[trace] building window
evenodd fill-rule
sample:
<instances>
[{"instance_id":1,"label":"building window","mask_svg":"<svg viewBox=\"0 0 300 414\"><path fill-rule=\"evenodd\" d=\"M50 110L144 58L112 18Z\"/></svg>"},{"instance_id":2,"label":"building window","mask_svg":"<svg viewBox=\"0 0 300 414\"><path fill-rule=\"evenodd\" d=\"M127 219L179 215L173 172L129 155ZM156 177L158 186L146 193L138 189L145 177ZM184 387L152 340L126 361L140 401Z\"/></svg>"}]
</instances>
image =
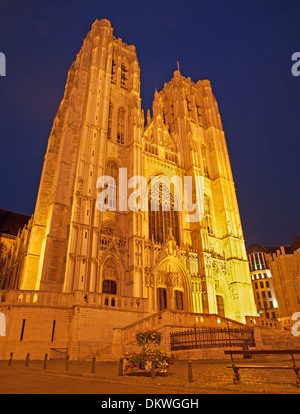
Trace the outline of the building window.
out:
<instances>
[{"instance_id":1,"label":"building window","mask_svg":"<svg viewBox=\"0 0 300 414\"><path fill-rule=\"evenodd\" d=\"M22 325L20 337L20 341L22 341L24 336L25 325L26 319L23 319L22 321Z\"/></svg>"},{"instance_id":2,"label":"building window","mask_svg":"<svg viewBox=\"0 0 300 414\"><path fill-rule=\"evenodd\" d=\"M116 82L116 69L115 71L116 64L114 60L115 59L112 59L112 63L111 76L111 83L115 84Z\"/></svg>"},{"instance_id":3,"label":"building window","mask_svg":"<svg viewBox=\"0 0 300 414\"><path fill-rule=\"evenodd\" d=\"M112 138L112 119L113 109L113 105L111 102L109 105L108 125L107 134L107 138L110 139Z\"/></svg>"},{"instance_id":4,"label":"building window","mask_svg":"<svg viewBox=\"0 0 300 414\"><path fill-rule=\"evenodd\" d=\"M183 310L183 292L178 290L175 290L175 309L178 310Z\"/></svg>"},{"instance_id":5,"label":"building window","mask_svg":"<svg viewBox=\"0 0 300 414\"><path fill-rule=\"evenodd\" d=\"M117 138L117 142L121 144L124 144L125 134L125 115L126 113L124 108L119 108L118 115L118 123Z\"/></svg>"},{"instance_id":6,"label":"building window","mask_svg":"<svg viewBox=\"0 0 300 414\"><path fill-rule=\"evenodd\" d=\"M54 341L55 327L56 322L57 321L53 320L52 328L51 341L52 343Z\"/></svg>"},{"instance_id":7,"label":"building window","mask_svg":"<svg viewBox=\"0 0 300 414\"><path fill-rule=\"evenodd\" d=\"M109 188L108 189L109 196L107 196L105 200L105 204L109 204L110 208L115 209L116 209L117 203L117 190L119 173L119 169L116 163L112 160L108 160L106 166L106 175L112 177L114 180L114 182L110 184L111 185L105 184L105 189Z\"/></svg>"},{"instance_id":8,"label":"building window","mask_svg":"<svg viewBox=\"0 0 300 414\"><path fill-rule=\"evenodd\" d=\"M164 288L158 288L157 291L157 305L158 311L159 311L163 310L167 308L167 296L166 289Z\"/></svg>"},{"instance_id":9,"label":"building window","mask_svg":"<svg viewBox=\"0 0 300 414\"><path fill-rule=\"evenodd\" d=\"M119 169L115 161L111 160L108 160L106 164L106 175L108 175L114 178L116 181L117 183L118 177L118 171Z\"/></svg>"},{"instance_id":10,"label":"building window","mask_svg":"<svg viewBox=\"0 0 300 414\"><path fill-rule=\"evenodd\" d=\"M219 295L216 295L217 309L217 311L218 315L223 316L225 316L224 308L224 304L223 297Z\"/></svg>"},{"instance_id":11,"label":"building window","mask_svg":"<svg viewBox=\"0 0 300 414\"><path fill-rule=\"evenodd\" d=\"M212 225L211 211L211 207L209 197L205 195L204 198L204 209L205 223L205 227L208 231L209 234L213 234Z\"/></svg>"},{"instance_id":12,"label":"building window","mask_svg":"<svg viewBox=\"0 0 300 414\"><path fill-rule=\"evenodd\" d=\"M166 184L159 181L153 184L149 190L150 192L148 199L149 221L149 240L153 238L155 242L163 243L169 235L169 228L172 227L172 233L179 246L179 233L178 212L174 210L174 197L172 191L170 191L170 203L168 206L168 211L163 211L167 204L165 200L163 200L163 194L168 194L168 190Z\"/></svg>"},{"instance_id":13,"label":"building window","mask_svg":"<svg viewBox=\"0 0 300 414\"><path fill-rule=\"evenodd\" d=\"M255 262L254 258L254 254L250 254L251 266L251 270L253 270L251 271L256 270Z\"/></svg>"},{"instance_id":14,"label":"building window","mask_svg":"<svg viewBox=\"0 0 300 414\"><path fill-rule=\"evenodd\" d=\"M206 149L204 145L201 145L201 149L203 165L203 172L205 177L208 177L209 175L208 170L207 157L206 153Z\"/></svg>"},{"instance_id":15,"label":"building window","mask_svg":"<svg viewBox=\"0 0 300 414\"><path fill-rule=\"evenodd\" d=\"M126 68L126 67L122 62L121 67L121 87L125 89L126 89L126 84L127 78L126 74L128 71Z\"/></svg>"},{"instance_id":16,"label":"building window","mask_svg":"<svg viewBox=\"0 0 300 414\"><path fill-rule=\"evenodd\" d=\"M102 293L110 294L114 294L114 296L117 292L117 286L115 281L111 280L103 280L102 289Z\"/></svg>"}]
</instances>

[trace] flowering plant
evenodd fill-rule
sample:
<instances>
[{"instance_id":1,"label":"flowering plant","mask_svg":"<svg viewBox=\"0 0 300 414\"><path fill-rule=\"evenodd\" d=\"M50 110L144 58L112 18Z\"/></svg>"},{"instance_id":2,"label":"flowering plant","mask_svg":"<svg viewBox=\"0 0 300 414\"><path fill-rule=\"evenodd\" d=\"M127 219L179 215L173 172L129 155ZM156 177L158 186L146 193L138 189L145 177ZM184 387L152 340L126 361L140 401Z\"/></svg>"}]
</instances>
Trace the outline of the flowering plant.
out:
<instances>
[{"instance_id":1,"label":"flowering plant","mask_svg":"<svg viewBox=\"0 0 300 414\"><path fill-rule=\"evenodd\" d=\"M156 348L144 347L142 351L139 353L136 352L126 353L123 357L124 368L127 373L131 373L137 369L139 369L147 371L151 371L152 363L153 362L155 363L155 367L161 372L166 372L170 364L174 364L174 358L172 354L165 350L161 348Z\"/></svg>"},{"instance_id":2,"label":"flowering plant","mask_svg":"<svg viewBox=\"0 0 300 414\"><path fill-rule=\"evenodd\" d=\"M143 347L141 352L129 352L123 355L123 365L124 369L127 373L131 373L138 369L147 371L151 371L153 361L156 369L162 372L166 372L170 364L174 364L174 359L173 355L169 352L159 347L162 339L162 335L158 332L153 329L149 329L145 331L140 331L136 333L136 339L139 345Z\"/></svg>"},{"instance_id":3,"label":"flowering plant","mask_svg":"<svg viewBox=\"0 0 300 414\"><path fill-rule=\"evenodd\" d=\"M153 329L148 329L145 331L140 331L136 333L136 339L138 343L140 346L144 346L150 343L160 345L162 337L161 335L162 334L157 331Z\"/></svg>"}]
</instances>

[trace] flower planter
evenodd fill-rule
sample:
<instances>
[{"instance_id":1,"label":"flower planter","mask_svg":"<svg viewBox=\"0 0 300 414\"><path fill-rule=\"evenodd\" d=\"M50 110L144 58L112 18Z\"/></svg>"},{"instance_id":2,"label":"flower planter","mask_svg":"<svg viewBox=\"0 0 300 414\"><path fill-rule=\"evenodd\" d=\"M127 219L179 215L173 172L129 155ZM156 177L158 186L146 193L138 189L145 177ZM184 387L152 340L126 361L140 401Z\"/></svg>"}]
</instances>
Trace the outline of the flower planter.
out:
<instances>
[{"instance_id":1,"label":"flower planter","mask_svg":"<svg viewBox=\"0 0 300 414\"><path fill-rule=\"evenodd\" d=\"M131 374L143 373L150 373L152 369L152 362L155 361L155 369L158 374L165 375L168 373L170 365L174 363L174 359L173 355L159 346L162 337L159 332L152 330L148 330L143 332L138 332L136 335L136 339L139 345L142 347L141 352L129 352L123 355L123 367L124 373Z\"/></svg>"}]
</instances>

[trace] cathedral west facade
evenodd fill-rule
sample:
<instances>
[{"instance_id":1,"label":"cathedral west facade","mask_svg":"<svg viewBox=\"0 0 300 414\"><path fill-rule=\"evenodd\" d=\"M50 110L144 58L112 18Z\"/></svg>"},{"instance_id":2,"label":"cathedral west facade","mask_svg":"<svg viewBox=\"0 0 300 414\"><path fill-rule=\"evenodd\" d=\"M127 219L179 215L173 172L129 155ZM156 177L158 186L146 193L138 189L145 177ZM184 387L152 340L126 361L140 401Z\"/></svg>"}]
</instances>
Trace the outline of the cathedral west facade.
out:
<instances>
[{"instance_id":1,"label":"cathedral west facade","mask_svg":"<svg viewBox=\"0 0 300 414\"><path fill-rule=\"evenodd\" d=\"M114 37L110 22L104 19L95 22L69 72L63 98L54 121L47 148L34 215L6 252L2 262L0 281L5 306L5 295L21 294L25 306L27 292L31 295L27 302L31 302L33 311L42 293L66 299L64 303L67 308L70 295L82 298L77 303L90 304L97 312L97 326L101 327L101 308L119 312L118 320L111 314L108 324L126 325L138 319L167 309L186 313L215 314L244 323L246 315L257 315L236 195L226 143L217 104L209 80L194 82L175 71L173 77L160 92L155 92L151 117L149 110L145 117L141 108L140 85L140 70L135 48ZM189 220L189 214L184 208L179 212L175 207L174 187L170 186L170 211L164 211L161 193L166 179L175 177L200 177L203 184L203 217L197 221ZM151 178L161 183L149 197L149 208L132 210L127 207L120 209L120 188L127 188L129 197L133 190L128 187L128 179L134 176L144 176L151 188ZM97 198L101 192L96 183L101 176L114 177L117 207L101 211L97 208ZM49 318L49 336L54 329L53 319L59 325L60 316L56 315ZM158 207L154 212L151 208L151 198L155 198ZM134 303L134 318L125 304ZM127 169L127 182L120 175L120 169ZM30 313L27 306L26 313L29 319Z\"/></svg>"}]
</instances>

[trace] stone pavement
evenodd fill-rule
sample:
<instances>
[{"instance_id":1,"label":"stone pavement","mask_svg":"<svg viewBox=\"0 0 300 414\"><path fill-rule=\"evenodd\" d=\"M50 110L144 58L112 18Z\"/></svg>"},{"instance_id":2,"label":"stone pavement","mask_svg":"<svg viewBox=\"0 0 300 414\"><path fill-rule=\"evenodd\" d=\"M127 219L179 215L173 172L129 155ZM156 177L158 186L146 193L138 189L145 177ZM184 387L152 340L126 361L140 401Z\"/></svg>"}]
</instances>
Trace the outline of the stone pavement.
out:
<instances>
[{"instance_id":1,"label":"stone pavement","mask_svg":"<svg viewBox=\"0 0 300 414\"><path fill-rule=\"evenodd\" d=\"M74 393L82 393L77 389L67 386L67 380L80 380L81 388L88 381L90 390L93 390L93 382L102 382L107 387L99 388L95 392L101 394L101 388L103 394L127 394L134 393L137 388L138 393L153 394L167 394L171 393L182 394L300 394L300 389L296 385L295 374L293 370L240 370L242 381L239 385L233 384L233 370L226 367L230 364L230 358L219 361L192 361L193 382L188 381L188 361L176 361L166 376L158 375L153 380L149 374L141 372L130 375L119 376L119 362L95 362L95 373L92 373L92 363L70 361L66 372L64 361L53 360L47 361L47 368L43 369L43 361L30 361L26 368L24 361L12 361L12 365L8 366L8 361L0 361L0 394L18 393L17 385L18 381L26 381L26 393L30 394L37 393L59 393L63 394ZM262 362L266 364L265 360L254 358L250 361L241 359L235 361L243 363L253 363ZM291 362L289 358L282 358L280 362L277 357L276 361L290 366ZM32 378L39 379L39 388L29 382ZM52 385L59 382L60 388L56 390ZM269 364L273 364L274 360L267 359ZM50 386L42 387L42 381ZM65 380L66 387L63 386Z\"/></svg>"}]
</instances>

